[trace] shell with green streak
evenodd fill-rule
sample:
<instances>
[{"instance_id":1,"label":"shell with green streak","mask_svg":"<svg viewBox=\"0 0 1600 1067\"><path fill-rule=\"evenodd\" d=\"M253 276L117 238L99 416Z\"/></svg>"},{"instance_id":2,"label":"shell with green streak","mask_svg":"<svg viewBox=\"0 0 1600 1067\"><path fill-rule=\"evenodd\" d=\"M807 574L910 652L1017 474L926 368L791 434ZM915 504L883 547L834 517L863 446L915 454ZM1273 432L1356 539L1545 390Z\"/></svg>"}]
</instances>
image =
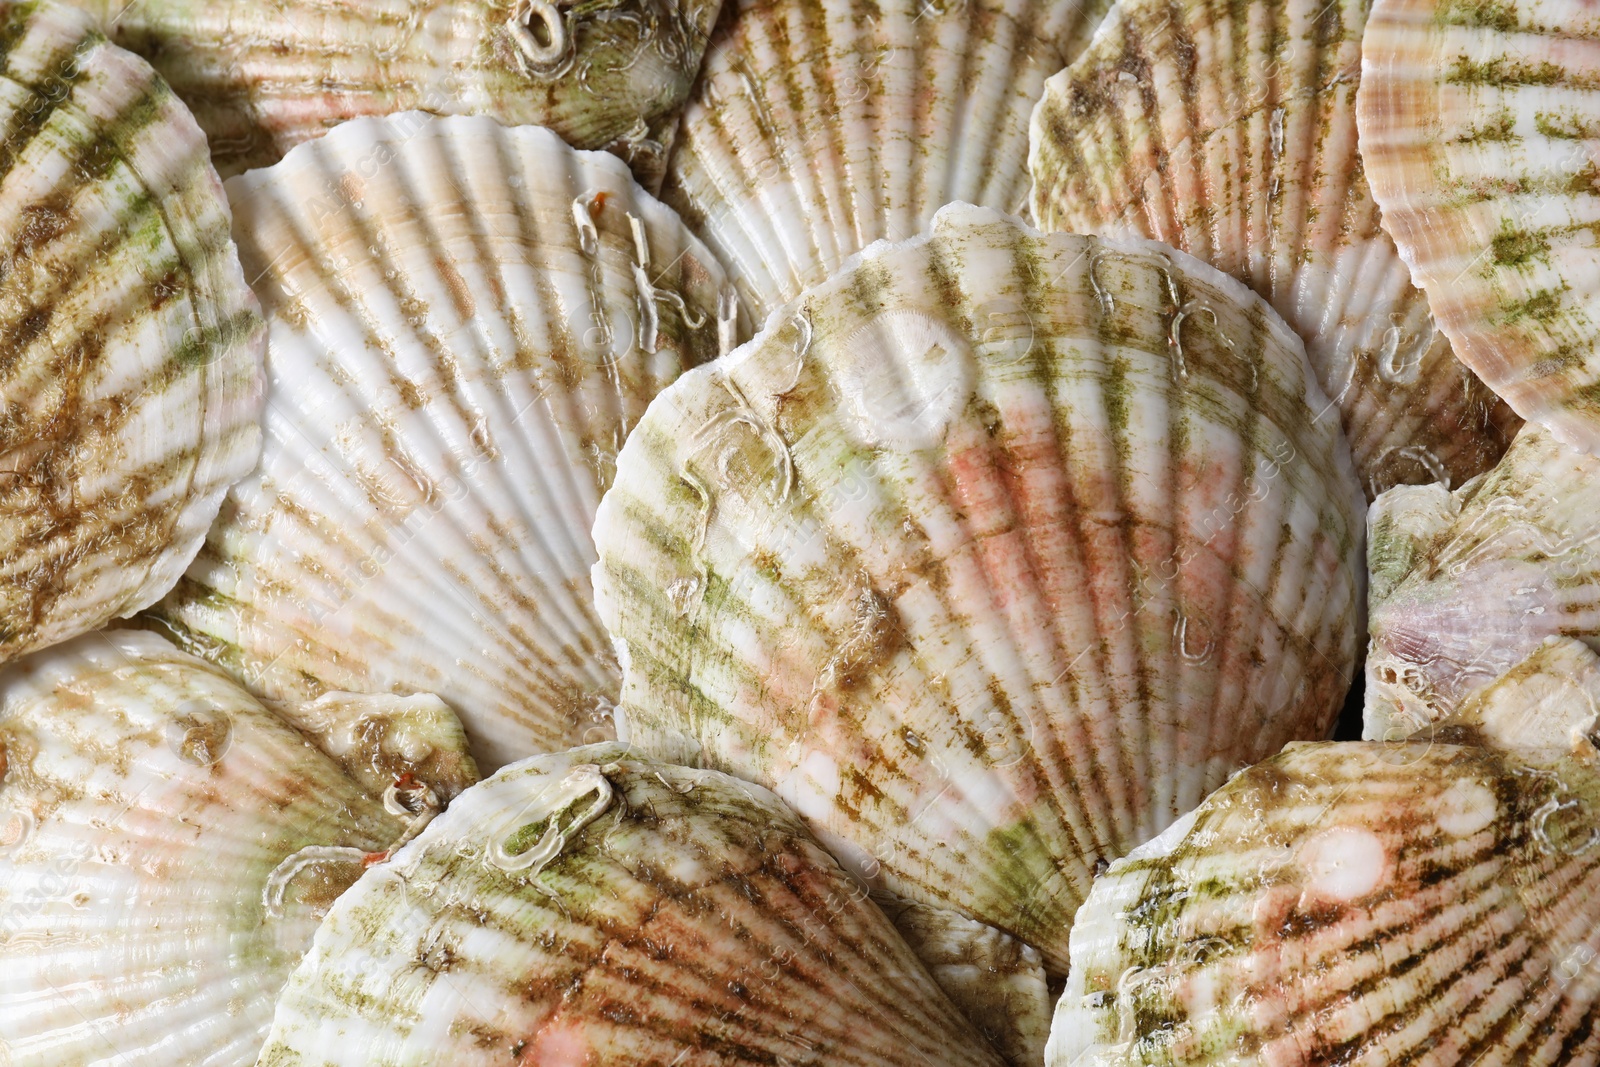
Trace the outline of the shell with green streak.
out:
<instances>
[{"instance_id":1,"label":"shell with green streak","mask_svg":"<svg viewBox=\"0 0 1600 1067\"><path fill-rule=\"evenodd\" d=\"M21 3L0 7L0 353L0 662L91 630L150 605L173 585L196 552L228 486L249 471L260 453L261 355L265 331L230 237L229 211L199 128L160 78L141 59L106 42L79 13L51 4Z\"/></svg>"},{"instance_id":2,"label":"shell with green streak","mask_svg":"<svg viewBox=\"0 0 1600 1067\"><path fill-rule=\"evenodd\" d=\"M271 0L72 0L99 17L119 44L147 56L195 113L224 176L273 163L291 147L349 119L418 109L441 115L486 115L509 125L548 125L578 149L609 149L631 162L646 183L659 181L683 102L687 99L721 0Z\"/></svg>"},{"instance_id":3,"label":"shell with green streak","mask_svg":"<svg viewBox=\"0 0 1600 1067\"><path fill-rule=\"evenodd\" d=\"M1045 228L1112 236L1135 235L1165 240L1251 285L1302 335L1321 386L1337 405L1369 498L1393 485L1445 481L1456 486L1495 463L1516 430L1516 416L1455 357L1381 221L1357 151L1356 114L1363 33L1371 0L1118 0L1091 47L1069 68L1051 79L1033 119L1030 153L1033 216Z\"/></svg>"},{"instance_id":4,"label":"shell with green streak","mask_svg":"<svg viewBox=\"0 0 1600 1067\"><path fill-rule=\"evenodd\" d=\"M623 735L647 752L725 770L773 788L839 855L885 891L959 912L1031 943L1058 974L1066 965L1066 931L1097 867L1154 835L1240 767L1330 728L1353 673L1361 589L1361 496L1336 419L1311 378L1301 343L1259 298L1200 262L1154 243L1042 234L988 209L953 204L916 241L874 245L842 272L775 314L755 340L664 390L631 435L596 520L596 602L623 661Z\"/></svg>"},{"instance_id":5,"label":"shell with green streak","mask_svg":"<svg viewBox=\"0 0 1600 1067\"><path fill-rule=\"evenodd\" d=\"M470 789L389 863L372 869L337 902L284 993L260 1067L556 1067L601 1064L829 1067L998 1067L1001 1062L944 996L883 914L771 793L725 776L636 758L622 745L605 744L522 761Z\"/></svg>"},{"instance_id":6,"label":"shell with green streak","mask_svg":"<svg viewBox=\"0 0 1600 1067\"><path fill-rule=\"evenodd\" d=\"M153 633L113 631L86 636L21 660L0 672L0 1063L17 1067L249 1067L262 1046L279 992L334 898L361 874L364 857L394 843L407 827L323 754L214 667L183 654Z\"/></svg>"},{"instance_id":7,"label":"shell with green streak","mask_svg":"<svg viewBox=\"0 0 1600 1067\"><path fill-rule=\"evenodd\" d=\"M1594 746L1600 660L1580 642L1555 637L1483 693L1456 718L1408 741L1300 744L1230 780L1185 819L1098 879L1071 933L1071 975L1056 1011L1046 1067L1271 1067L1508 1064L1548 1067L1595 1062L1600 1053L1600 758Z\"/></svg>"}]
</instances>

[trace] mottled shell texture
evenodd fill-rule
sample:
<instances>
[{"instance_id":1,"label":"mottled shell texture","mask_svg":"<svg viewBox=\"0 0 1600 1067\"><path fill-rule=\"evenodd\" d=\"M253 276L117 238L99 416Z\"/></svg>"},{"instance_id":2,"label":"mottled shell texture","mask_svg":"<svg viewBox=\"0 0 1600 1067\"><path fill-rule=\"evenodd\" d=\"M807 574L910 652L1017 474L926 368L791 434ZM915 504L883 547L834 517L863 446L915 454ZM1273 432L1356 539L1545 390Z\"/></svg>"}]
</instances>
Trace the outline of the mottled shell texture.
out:
<instances>
[{"instance_id":1,"label":"mottled shell texture","mask_svg":"<svg viewBox=\"0 0 1600 1067\"><path fill-rule=\"evenodd\" d=\"M1154 237L1185 250L1254 287L1302 335L1323 390L1336 402L1369 498L1392 485L1442 480L1456 486L1493 464L1514 434L1517 418L1455 358L1380 221L1357 151L1355 111L1361 43L1370 0L1180 0L1119 0L1090 48L1070 68L1051 79L1033 120L1030 161L1033 215L1047 230Z\"/></svg>"},{"instance_id":2,"label":"mottled shell texture","mask_svg":"<svg viewBox=\"0 0 1600 1067\"><path fill-rule=\"evenodd\" d=\"M594 1067L605 1065L852 1067L998 1067L1001 1062L938 989L883 915L772 794L723 775L637 760L621 745L600 745L518 763L465 793L390 863L374 868L338 901L285 992L260 1067Z\"/></svg>"},{"instance_id":3,"label":"mottled shell texture","mask_svg":"<svg viewBox=\"0 0 1600 1067\"><path fill-rule=\"evenodd\" d=\"M1360 595L1360 496L1345 446L1295 337L1259 298L1203 264L1153 243L1042 235L994 211L957 204L940 213L927 237L873 247L842 273L776 314L755 340L662 393L628 441L597 520L596 598L623 660L626 737L647 751L726 770L774 788L847 861L885 890L956 910L1036 946L1054 970L1065 969L1065 932L1097 866L1155 834L1237 769L1297 738L1324 737L1351 681Z\"/></svg>"},{"instance_id":4,"label":"mottled shell texture","mask_svg":"<svg viewBox=\"0 0 1600 1067\"><path fill-rule=\"evenodd\" d=\"M197 550L228 486L249 471L259 453L261 318L229 237L229 212L200 131L182 106L144 61L107 43L79 13L49 4L17 3L0 6L0 352L0 661L89 631L151 604L171 587Z\"/></svg>"}]
</instances>

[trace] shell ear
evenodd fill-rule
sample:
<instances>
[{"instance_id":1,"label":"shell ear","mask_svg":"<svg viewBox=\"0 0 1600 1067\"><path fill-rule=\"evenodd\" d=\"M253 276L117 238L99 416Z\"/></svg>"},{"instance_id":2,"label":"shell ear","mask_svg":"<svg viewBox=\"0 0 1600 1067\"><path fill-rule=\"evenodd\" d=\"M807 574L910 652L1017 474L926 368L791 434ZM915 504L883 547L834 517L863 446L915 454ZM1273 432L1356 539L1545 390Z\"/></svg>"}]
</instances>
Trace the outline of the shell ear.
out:
<instances>
[{"instance_id":1,"label":"shell ear","mask_svg":"<svg viewBox=\"0 0 1600 1067\"><path fill-rule=\"evenodd\" d=\"M1426 559L1437 540L1459 516L1460 498L1440 482L1426 485L1395 487L1378 496L1371 505L1367 517L1367 560L1369 576L1368 598L1369 610L1378 607L1406 577L1416 569L1418 561Z\"/></svg>"},{"instance_id":2,"label":"shell ear","mask_svg":"<svg viewBox=\"0 0 1600 1067\"><path fill-rule=\"evenodd\" d=\"M1547 640L1518 665L1468 700L1458 715L1440 725L1472 728L1486 746L1517 754L1533 762L1551 762L1568 758L1591 764L1600 756L1593 737L1600 718L1600 656L1582 641L1558 635Z\"/></svg>"}]
</instances>

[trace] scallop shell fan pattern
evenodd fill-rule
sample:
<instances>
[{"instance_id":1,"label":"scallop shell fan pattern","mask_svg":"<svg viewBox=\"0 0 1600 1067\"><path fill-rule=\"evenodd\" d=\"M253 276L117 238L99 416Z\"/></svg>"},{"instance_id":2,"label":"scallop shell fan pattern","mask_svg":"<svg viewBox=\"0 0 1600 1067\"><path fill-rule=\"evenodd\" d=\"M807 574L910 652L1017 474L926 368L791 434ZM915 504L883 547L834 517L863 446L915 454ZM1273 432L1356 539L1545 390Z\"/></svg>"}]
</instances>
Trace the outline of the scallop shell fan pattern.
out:
<instances>
[{"instance_id":1,"label":"scallop shell fan pattern","mask_svg":"<svg viewBox=\"0 0 1600 1067\"><path fill-rule=\"evenodd\" d=\"M257 303L241 273L224 193L209 162L204 137L180 102L144 61L108 43L75 11L47 3L13 3L0 8L0 351L0 615L0 662L89 631L148 606L171 588L195 554L229 484L248 473L260 452L261 356L265 333Z\"/></svg>"},{"instance_id":2,"label":"scallop shell fan pattern","mask_svg":"<svg viewBox=\"0 0 1600 1067\"><path fill-rule=\"evenodd\" d=\"M1600 111L1600 14L1585 4L1542 0L1378 0L1363 45L1363 86L1358 105L1363 158L1384 221L1459 357L1526 419L1542 423L1570 446L1600 453L1600 258L1593 233L1600 218L1600 166L1593 155Z\"/></svg>"},{"instance_id":3,"label":"scallop shell fan pattern","mask_svg":"<svg viewBox=\"0 0 1600 1067\"><path fill-rule=\"evenodd\" d=\"M118 631L89 635L20 660L0 674L0 1063L14 1067L250 1067L268 1032L278 994L335 897L361 875L363 859L398 840L406 826L305 740L221 672L148 632Z\"/></svg>"},{"instance_id":4,"label":"scallop shell fan pattern","mask_svg":"<svg viewBox=\"0 0 1600 1067\"><path fill-rule=\"evenodd\" d=\"M1199 262L1154 243L1043 235L988 209L952 205L919 240L874 246L838 275L777 314L753 341L662 393L628 441L595 525L597 602L624 664L624 736L644 752L725 770L774 789L843 858L879 889L964 914L1035 946L1055 973L1066 966L1066 931L1096 867L1154 835L1238 767L1330 728L1355 668L1362 502L1341 434L1312 380L1300 342L1255 295Z\"/></svg>"},{"instance_id":5,"label":"scallop shell fan pattern","mask_svg":"<svg viewBox=\"0 0 1600 1067\"><path fill-rule=\"evenodd\" d=\"M1033 119L1030 160L1033 217L1048 230L1158 238L1252 285L1302 336L1322 388L1337 405L1369 499L1392 485L1444 481L1455 486L1493 465L1514 435L1518 420L1455 356L1381 222L1357 149L1356 104L1362 39L1370 0L1254 0L1233 4L1204 0L1122 0L1113 7L1091 47L1069 68L1051 79Z\"/></svg>"},{"instance_id":6,"label":"scallop shell fan pattern","mask_svg":"<svg viewBox=\"0 0 1600 1067\"><path fill-rule=\"evenodd\" d=\"M73 0L100 19L118 43L148 57L196 114L224 176L275 163L289 149L347 120L421 110L440 115L484 115L510 125L546 125L580 149L609 149L633 163L642 180L658 184L681 107L688 96L721 0L594 0L580 4L542 0L115 0Z\"/></svg>"},{"instance_id":7,"label":"scallop shell fan pattern","mask_svg":"<svg viewBox=\"0 0 1600 1067\"><path fill-rule=\"evenodd\" d=\"M1025 205L1028 116L1045 82L1086 44L1110 0L892 0L868 5L843 0L730 0L710 46L695 96L686 108L662 193L727 266L753 323L836 271L849 257L878 239L905 240L924 231L939 207L958 200L1015 212Z\"/></svg>"},{"instance_id":8,"label":"scallop shell fan pattern","mask_svg":"<svg viewBox=\"0 0 1600 1067\"><path fill-rule=\"evenodd\" d=\"M660 387L719 351L721 271L675 216L634 185L623 163L605 153L572 151L547 129L503 127L489 119L406 115L350 122L265 169L229 181L240 248L269 315L267 441L260 467L234 490L189 572L152 617L183 646L228 667L259 695L280 700L310 699L328 691L438 695L459 714L486 771L522 755L607 736L618 679L609 641L592 608L590 526L622 440Z\"/></svg>"},{"instance_id":9,"label":"scallop shell fan pattern","mask_svg":"<svg viewBox=\"0 0 1600 1067\"><path fill-rule=\"evenodd\" d=\"M616 1064L826 1067L999 1067L1001 1062L936 986L881 912L772 794L723 775L640 760L615 743L529 759L468 790L390 863L372 870L338 901L285 992L260 1067L393 1067Z\"/></svg>"}]
</instances>

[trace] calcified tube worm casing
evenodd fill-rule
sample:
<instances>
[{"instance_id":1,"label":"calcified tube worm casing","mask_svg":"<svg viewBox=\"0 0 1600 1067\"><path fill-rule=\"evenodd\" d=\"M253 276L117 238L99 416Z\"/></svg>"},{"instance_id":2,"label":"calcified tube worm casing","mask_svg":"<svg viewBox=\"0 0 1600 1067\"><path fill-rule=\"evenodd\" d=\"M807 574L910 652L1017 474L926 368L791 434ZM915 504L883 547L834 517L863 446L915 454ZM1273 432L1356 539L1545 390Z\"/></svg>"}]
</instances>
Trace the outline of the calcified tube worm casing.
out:
<instances>
[{"instance_id":1,"label":"calcified tube worm casing","mask_svg":"<svg viewBox=\"0 0 1600 1067\"><path fill-rule=\"evenodd\" d=\"M630 437L597 520L596 600L623 659L626 737L643 750L728 771L774 788L834 850L885 891L956 911L1033 944L1057 974L1066 966L1066 930L1097 866L1151 837L1236 770L1299 738L1325 737L1352 678L1361 592L1361 497L1337 423L1310 377L1302 345L1261 300L1210 268L1157 244L1039 234L993 211L955 204L919 240L874 246L839 275L773 316L757 339L663 392Z\"/></svg>"}]
</instances>

